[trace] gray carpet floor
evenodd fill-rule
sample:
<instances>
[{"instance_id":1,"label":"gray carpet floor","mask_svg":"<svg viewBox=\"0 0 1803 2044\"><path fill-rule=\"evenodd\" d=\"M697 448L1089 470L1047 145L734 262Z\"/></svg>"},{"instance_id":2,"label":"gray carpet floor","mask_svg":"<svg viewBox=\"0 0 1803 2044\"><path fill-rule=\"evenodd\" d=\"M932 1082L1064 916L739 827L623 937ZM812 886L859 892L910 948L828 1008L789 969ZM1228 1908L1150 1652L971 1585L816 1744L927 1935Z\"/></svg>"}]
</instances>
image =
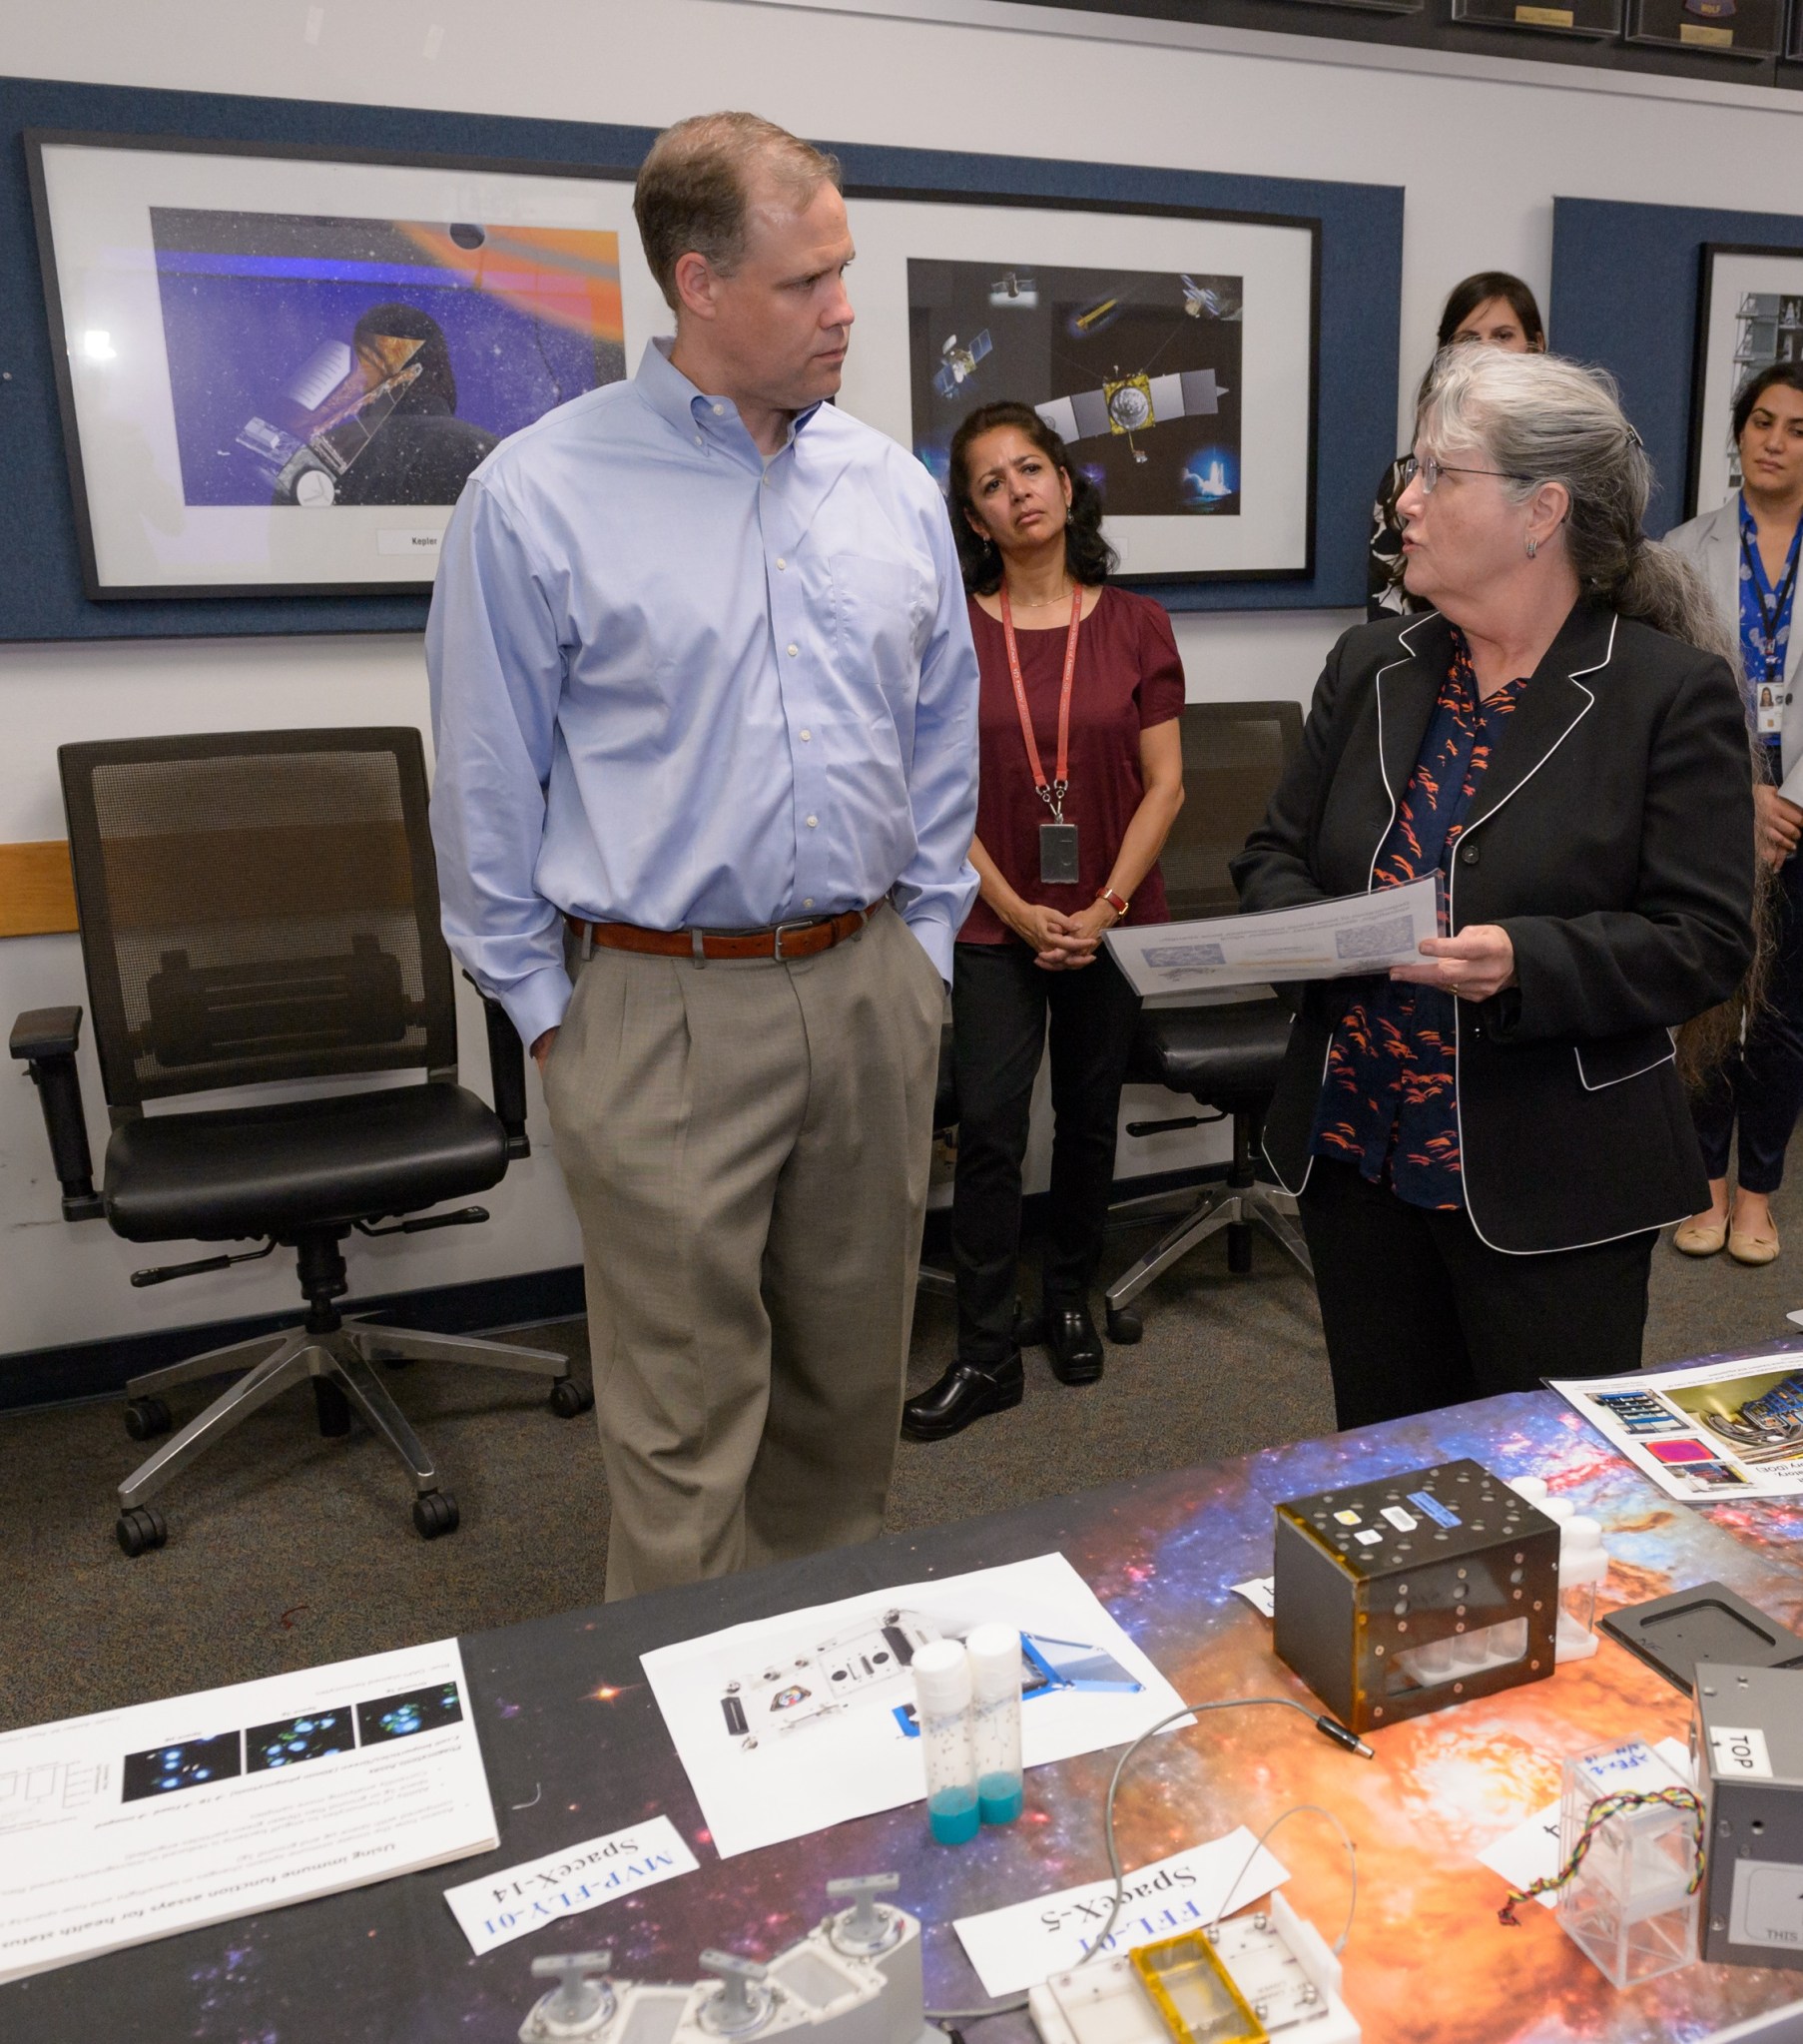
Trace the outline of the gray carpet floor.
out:
<instances>
[{"instance_id":1,"label":"gray carpet floor","mask_svg":"<svg viewBox=\"0 0 1803 2044\"><path fill-rule=\"evenodd\" d=\"M126 1438L117 1400L0 1416L0 1729L527 1619L600 1601L608 1509L592 1415L560 1422L528 1381L459 1366L411 1365L391 1380L461 1508L460 1531L428 1546L410 1530L408 1483L386 1449L358 1429L345 1441L318 1437L306 1392L292 1393L256 1415L160 1499L172 1526L166 1549L129 1562L113 1541L114 1487L146 1452ZM1212 1461L1332 1429L1332 1406L1313 1288L1273 1247L1259 1241L1250 1277L1230 1277L1218 1236L1144 1294L1145 1340L1111 1350L1101 1384L1063 1388L1033 1350L1024 1404L937 1445L902 1444L888 1517L892 1530L913 1530L1129 1477ZM1791 1332L1784 1311L1803 1302L1803 1218L1795 1252L1762 1271L1655 1250L1647 1362L1761 1343ZM955 1326L949 1303L923 1297L916 1316L909 1387L923 1388L950 1360ZM585 1326L570 1321L520 1336L586 1361ZM1104 1277L1129 1264L1155 1236L1142 1230L1111 1238ZM179 1423L217 1386L190 1386L173 1400Z\"/></svg>"}]
</instances>

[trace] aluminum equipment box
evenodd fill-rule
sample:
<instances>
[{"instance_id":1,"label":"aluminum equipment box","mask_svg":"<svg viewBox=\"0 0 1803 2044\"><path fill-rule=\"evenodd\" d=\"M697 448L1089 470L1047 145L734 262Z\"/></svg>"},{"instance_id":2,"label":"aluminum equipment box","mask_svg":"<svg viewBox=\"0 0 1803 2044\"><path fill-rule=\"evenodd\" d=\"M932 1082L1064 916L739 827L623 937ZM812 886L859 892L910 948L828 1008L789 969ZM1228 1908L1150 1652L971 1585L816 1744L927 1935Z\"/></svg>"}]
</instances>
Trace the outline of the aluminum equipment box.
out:
<instances>
[{"instance_id":1,"label":"aluminum equipment box","mask_svg":"<svg viewBox=\"0 0 1803 2044\"><path fill-rule=\"evenodd\" d=\"M1351 1729L1362 1733L1552 1674L1558 1599L1559 1527L1475 1461L1462 1459L1277 1505L1274 1569L1274 1644L1278 1654Z\"/></svg>"},{"instance_id":2,"label":"aluminum equipment box","mask_svg":"<svg viewBox=\"0 0 1803 2044\"><path fill-rule=\"evenodd\" d=\"M1708 1820L1701 1955L1708 1961L1803 1969L1803 1671L1703 1663L1698 1665L1690 1737L1698 1790L1705 1800Z\"/></svg>"}]
</instances>

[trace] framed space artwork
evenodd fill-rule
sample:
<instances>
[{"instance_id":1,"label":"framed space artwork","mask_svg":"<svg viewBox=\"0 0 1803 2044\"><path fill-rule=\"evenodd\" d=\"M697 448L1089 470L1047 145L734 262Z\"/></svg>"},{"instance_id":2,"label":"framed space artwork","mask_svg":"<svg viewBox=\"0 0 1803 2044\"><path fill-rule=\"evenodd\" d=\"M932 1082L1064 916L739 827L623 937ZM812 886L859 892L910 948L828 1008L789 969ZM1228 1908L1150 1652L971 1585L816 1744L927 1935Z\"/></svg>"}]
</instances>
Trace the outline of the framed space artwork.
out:
<instances>
[{"instance_id":1,"label":"framed space artwork","mask_svg":"<svg viewBox=\"0 0 1803 2044\"><path fill-rule=\"evenodd\" d=\"M496 442L565 400L625 374L645 336L668 323L637 249L627 177L179 140L36 133L26 143L87 595L104 598L405 592L430 584L443 529L467 473Z\"/></svg>"},{"instance_id":2,"label":"framed space artwork","mask_svg":"<svg viewBox=\"0 0 1803 2044\"><path fill-rule=\"evenodd\" d=\"M1750 375L1773 361L1803 361L1803 250L1709 244L1702 246L1684 517L1718 508L1742 483L1737 449L1731 432L1734 398Z\"/></svg>"},{"instance_id":3,"label":"framed space artwork","mask_svg":"<svg viewBox=\"0 0 1803 2044\"><path fill-rule=\"evenodd\" d=\"M1784 0L1632 0L1627 35L1629 43L1665 45L1756 60L1777 54L1782 40Z\"/></svg>"},{"instance_id":4,"label":"framed space artwork","mask_svg":"<svg viewBox=\"0 0 1803 2044\"><path fill-rule=\"evenodd\" d=\"M1594 39L1613 39L1621 34L1623 13L1622 0L1452 0L1453 20L1483 26Z\"/></svg>"},{"instance_id":5,"label":"framed space artwork","mask_svg":"<svg viewBox=\"0 0 1803 2044\"><path fill-rule=\"evenodd\" d=\"M858 257L850 282L858 319L840 402L908 445L944 488L951 438L960 420L980 405L1009 398L1035 406L1100 490L1123 581L1305 575L1311 571L1319 226L1313 221L1006 198L970 203L854 191L848 194Z\"/></svg>"}]
</instances>

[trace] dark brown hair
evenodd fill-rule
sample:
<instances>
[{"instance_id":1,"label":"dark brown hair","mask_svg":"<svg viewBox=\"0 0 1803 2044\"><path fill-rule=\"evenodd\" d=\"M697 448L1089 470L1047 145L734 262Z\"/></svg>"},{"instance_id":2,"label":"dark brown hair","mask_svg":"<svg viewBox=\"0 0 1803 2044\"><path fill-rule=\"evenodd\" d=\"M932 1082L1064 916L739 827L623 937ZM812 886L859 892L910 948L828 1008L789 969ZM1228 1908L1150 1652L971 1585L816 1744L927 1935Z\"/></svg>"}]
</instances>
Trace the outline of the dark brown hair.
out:
<instances>
[{"instance_id":1,"label":"dark brown hair","mask_svg":"<svg viewBox=\"0 0 1803 2044\"><path fill-rule=\"evenodd\" d=\"M986 534L971 525L974 509L969 486L967 455L970 444L982 434L1007 426L1019 429L1070 482L1072 491L1064 530L1067 571L1074 581L1088 585L1102 585L1119 562L1101 531L1103 505L1100 491L1073 461L1060 437L1031 406L1015 401L1000 401L980 406L965 417L954 432L949 455L951 520L965 587L968 594L992 594L1000 585L1003 573L1000 554Z\"/></svg>"},{"instance_id":2,"label":"dark brown hair","mask_svg":"<svg viewBox=\"0 0 1803 2044\"><path fill-rule=\"evenodd\" d=\"M1754 406L1767 389L1778 384L1803 393L1803 363L1788 361L1774 361L1751 376L1735 398L1732 411L1732 432L1737 443L1744 432Z\"/></svg>"},{"instance_id":3,"label":"dark brown hair","mask_svg":"<svg viewBox=\"0 0 1803 2044\"><path fill-rule=\"evenodd\" d=\"M674 278L677 261L688 252L699 253L722 274L731 274L745 253L749 189L755 172L763 171L801 210L823 183L841 184L840 163L767 119L746 112L724 112L685 119L661 133L642 165L635 184L633 207L648 265L673 312L680 305Z\"/></svg>"},{"instance_id":4,"label":"dark brown hair","mask_svg":"<svg viewBox=\"0 0 1803 2044\"><path fill-rule=\"evenodd\" d=\"M1460 327L1483 305L1497 298L1507 302L1519 323L1531 349L1543 349L1547 341L1535 296L1523 281L1506 272L1479 272L1461 281L1449 295L1441 318L1436 347L1442 349L1451 344Z\"/></svg>"}]
</instances>

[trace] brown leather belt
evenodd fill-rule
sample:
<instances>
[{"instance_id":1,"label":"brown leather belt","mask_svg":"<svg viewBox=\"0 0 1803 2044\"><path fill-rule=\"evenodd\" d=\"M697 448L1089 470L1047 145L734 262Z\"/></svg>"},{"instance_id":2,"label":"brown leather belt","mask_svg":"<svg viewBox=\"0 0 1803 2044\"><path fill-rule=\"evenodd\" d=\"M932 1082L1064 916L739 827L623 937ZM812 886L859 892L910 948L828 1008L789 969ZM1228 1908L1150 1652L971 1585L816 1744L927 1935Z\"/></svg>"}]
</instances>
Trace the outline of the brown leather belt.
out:
<instances>
[{"instance_id":1,"label":"brown leather belt","mask_svg":"<svg viewBox=\"0 0 1803 2044\"><path fill-rule=\"evenodd\" d=\"M750 931L652 930L619 922L591 923L571 915L565 919L586 957L592 945L640 954L693 960L698 966L710 960L798 960L818 955L861 933L879 903L868 909L855 909L833 917L806 919Z\"/></svg>"}]
</instances>

